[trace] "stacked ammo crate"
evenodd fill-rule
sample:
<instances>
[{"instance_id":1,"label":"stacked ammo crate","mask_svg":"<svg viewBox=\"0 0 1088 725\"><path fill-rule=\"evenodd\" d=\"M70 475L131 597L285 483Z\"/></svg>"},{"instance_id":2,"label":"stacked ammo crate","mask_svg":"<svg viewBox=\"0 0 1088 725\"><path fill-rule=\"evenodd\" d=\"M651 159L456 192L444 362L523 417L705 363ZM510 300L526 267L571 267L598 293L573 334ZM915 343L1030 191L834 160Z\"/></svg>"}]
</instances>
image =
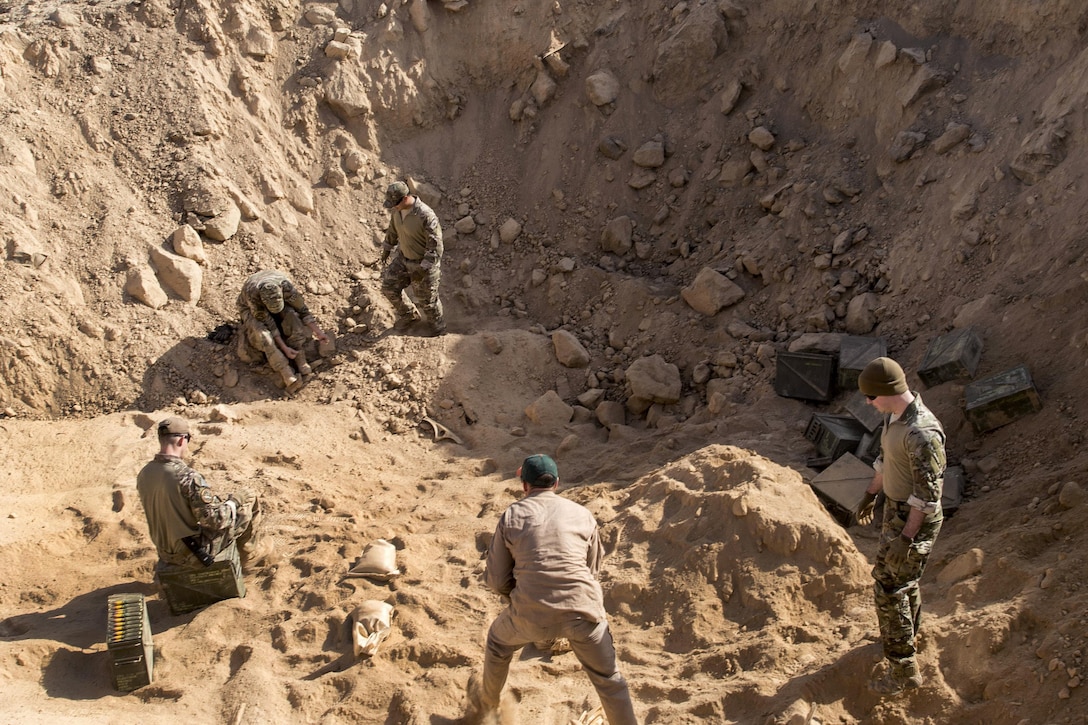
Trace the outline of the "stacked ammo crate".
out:
<instances>
[{"instance_id":1,"label":"stacked ammo crate","mask_svg":"<svg viewBox=\"0 0 1088 725\"><path fill-rule=\"evenodd\" d=\"M107 609L107 646L112 658L112 679L114 688L120 691L130 691L151 683L153 671L153 651L152 636L143 594L118 594L108 596Z\"/></svg>"}]
</instances>

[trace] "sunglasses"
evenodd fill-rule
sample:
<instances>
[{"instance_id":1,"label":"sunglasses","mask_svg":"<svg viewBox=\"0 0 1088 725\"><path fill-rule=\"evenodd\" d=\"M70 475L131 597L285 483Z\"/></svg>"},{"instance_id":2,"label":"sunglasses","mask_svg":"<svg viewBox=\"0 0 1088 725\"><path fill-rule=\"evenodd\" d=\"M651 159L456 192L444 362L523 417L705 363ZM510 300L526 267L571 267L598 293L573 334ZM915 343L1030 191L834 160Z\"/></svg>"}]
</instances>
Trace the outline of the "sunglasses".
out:
<instances>
[{"instance_id":1,"label":"sunglasses","mask_svg":"<svg viewBox=\"0 0 1088 725\"><path fill-rule=\"evenodd\" d=\"M870 395L865 395L865 398L870 402L875 400L875 399L880 396Z\"/></svg>"}]
</instances>

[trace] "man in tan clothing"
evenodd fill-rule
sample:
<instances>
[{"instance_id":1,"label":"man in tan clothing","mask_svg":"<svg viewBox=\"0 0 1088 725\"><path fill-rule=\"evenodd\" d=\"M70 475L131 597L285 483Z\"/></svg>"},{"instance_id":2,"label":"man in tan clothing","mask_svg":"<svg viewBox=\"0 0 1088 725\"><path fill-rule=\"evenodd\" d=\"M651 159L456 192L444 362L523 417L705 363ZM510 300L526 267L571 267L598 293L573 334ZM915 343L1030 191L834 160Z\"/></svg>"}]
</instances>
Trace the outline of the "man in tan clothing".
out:
<instances>
[{"instance_id":1,"label":"man in tan clothing","mask_svg":"<svg viewBox=\"0 0 1088 725\"><path fill-rule=\"evenodd\" d=\"M596 519L585 507L557 495L559 479L556 463L548 456L539 454L527 457L519 471L525 497L508 508L501 516L488 550L485 582L489 588L510 598L510 605L495 619L488 633L482 678L477 693L470 693L470 721L497 710L513 654L527 644L565 638L596 689L609 725L635 725L636 721L628 686L616 665L616 656L597 576L603 557Z\"/></svg>"}]
</instances>

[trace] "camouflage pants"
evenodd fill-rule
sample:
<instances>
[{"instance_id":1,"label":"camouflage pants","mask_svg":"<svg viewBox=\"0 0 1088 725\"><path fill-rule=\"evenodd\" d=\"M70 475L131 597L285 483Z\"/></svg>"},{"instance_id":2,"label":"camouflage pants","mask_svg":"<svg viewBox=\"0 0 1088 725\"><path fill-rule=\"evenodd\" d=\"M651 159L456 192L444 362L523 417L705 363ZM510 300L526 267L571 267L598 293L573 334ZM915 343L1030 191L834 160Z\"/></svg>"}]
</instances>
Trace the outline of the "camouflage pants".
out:
<instances>
[{"instance_id":1,"label":"camouflage pants","mask_svg":"<svg viewBox=\"0 0 1088 725\"><path fill-rule=\"evenodd\" d=\"M439 289L441 274L441 263L437 262L428 270L424 270L419 261L405 259L399 250L395 250L388 265L383 269L381 284L382 293L391 302L399 317L413 317L416 310L416 306L404 299L403 291L410 287L424 315L433 325L441 326L443 322L443 309L439 294Z\"/></svg>"},{"instance_id":2,"label":"camouflage pants","mask_svg":"<svg viewBox=\"0 0 1088 725\"><path fill-rule=\"evenodd\" d=\"M939 512L925 520L910 547L906 561L898 571L891 571L886 562L886 555L890 543L899 537L905 525L910 508L907 504L887 499L884 506L883 524L876 561L873 570L875 603L885 657L894 663L905 663L912 660L916 654L915 639L920 626L921 600L919 584L932 548L943 522L943 515Z\"/></svg>"},{"instance_id":3,"label":"camouflage pants","mask_svg":"<svg viewBox=\"0 0 1088 725\"><path fill-rule=\"evenodd\" d=\"M246 362L252 361L252 354L244 346L263 354L272 368L286 380L294 374L290 361L277 346L270 331L257 321L246 306L241 311L242 334L239 341L239 357ZM296 356L295 363L300 365L306 362L303 347L310 337L310 332L293 308L286 307L279 322L280 332L286 344L299 352L301 359Z\"/></svg>"}]
</instances>

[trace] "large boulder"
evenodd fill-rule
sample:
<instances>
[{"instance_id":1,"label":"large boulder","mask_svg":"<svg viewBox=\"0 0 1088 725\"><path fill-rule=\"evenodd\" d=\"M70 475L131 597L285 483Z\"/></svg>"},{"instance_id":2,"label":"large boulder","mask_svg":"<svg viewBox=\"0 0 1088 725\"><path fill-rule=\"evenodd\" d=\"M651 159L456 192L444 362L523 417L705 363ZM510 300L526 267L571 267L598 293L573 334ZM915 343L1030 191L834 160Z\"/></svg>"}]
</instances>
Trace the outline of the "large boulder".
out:
<instances>
[{"instance_id":1,"label":"large boulder","mask_svg":"<svg viewBox=\"0 0 1088 725\"><path fill-rule=\"evenodd\" d=\"M744 290L720 273L712 269L705 267L700 271L691 285L681 290L681 296L688 305L698 312L708 316L712 316L724 308L737 303L745 296Z\"/></svg>"},{"instance_id":2,"label":"large boulder","mask_svg":"<svg viewBox=\"0 0 1088 725\"><path fill-rule=\"evenodd\" d=\"M671 404L679 402L682 384L680 373L677 366L667 362L660 354L641 358L630 365L625 372L625 380L630 397L651 403Z\"/></svg>"},{"instance_id":3,"label":"large boulder","mask_svg":"<svg viewBox=\"0 0 1088 725\"><path fill-rule=\"evenodd\" d=\"M573 368L583 368L588 366L591 358L587 350L573 334L566 330L557 330L552 335L552 341L558 362L566 367Z\"/></svg>"},{"instance_id":4,"label":"large boulder","mask_svg":"<svg viewBox=\"0 0 1088 725\"><path fill-rule=\"evenodd\" d=\"M163 284L185 301L195 304L200 300L202 285L202 268L193 260L170 253L154 245L150 250L151 263Z\"/></svg>"}]
</instances>

